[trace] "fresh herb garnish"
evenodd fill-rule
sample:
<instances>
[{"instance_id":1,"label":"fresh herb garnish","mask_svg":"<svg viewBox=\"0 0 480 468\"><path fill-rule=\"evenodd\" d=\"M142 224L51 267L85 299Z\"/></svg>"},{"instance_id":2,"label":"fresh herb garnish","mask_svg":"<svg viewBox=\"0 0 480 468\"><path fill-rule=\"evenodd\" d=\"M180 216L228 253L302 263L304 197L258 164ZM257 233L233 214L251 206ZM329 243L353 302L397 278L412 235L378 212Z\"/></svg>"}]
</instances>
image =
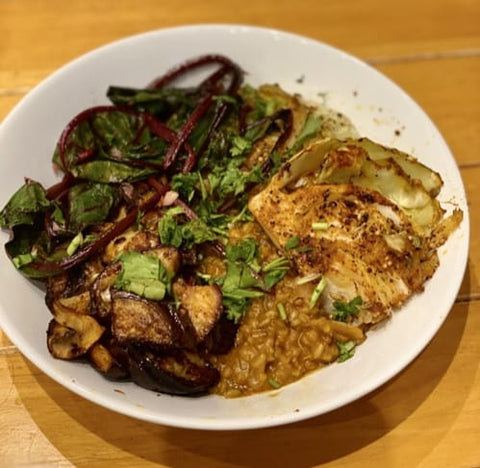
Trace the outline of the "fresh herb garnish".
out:
<instances>
[{"instance_id":1,"label":"fresh herb garnish","mask_svg":"<svg viewBox=\"0 0 480 468\"><path fill-rule=\"evenodd\" d=\"M183 207L174 207L169 209L159 221L158 226L159 234L162 244L178 248L182 245L187 248L191 248L193 245L215 240L218 236L203 220L199 218L181 222L176 219L185 213Z\"/></svg>"},{"instance_id":2,"label":"fresh herb garnish","mask_svg":"<svg viewBox=\"0 0 480 468\"><path fill-rule=\"evenodd\" d=\"M285 276L289 269L289 260L283 257L279 257L268 264L262 267L262 269L264 284L266 290L270 290Z\"/></svg>"},{"instance_id":3,"label":"fresh herb garnish","mask_svg":"<svg viewBox=\"0 0 480 468\"><path fill-rule=\"evenodd\" d=\"M299 237L296 235L294 235L289 238L285 244L285 246L284 246L286 250L290 250L294 249L299 246Z\"/></svg>"},{"instance_id":4,"label":"fresh herb garnish","mask_svg":"<svg viewBox=\"0 0 480 468\"><path fill-rule=\"evenodd\" d=\"M122 269L115 282L115 286L120 289L131 292L149 299L156 300L162 300L165 296L166 292L170 289L168 273L165 268L157 257L132 251L122 253L119 259Z\"/></svg>"},{"instance_id":5,"label":"fresh herb garnish","mask_svg":"<svg viewBox=\"0 0 480 468\"><path fill-rule=\"evenodd\" d=\"M337 359L337 362L341 363L349 359L354 356L356 345L355 341L351 340L350 341L344 342L337 342L337 344L339 351L339 355Z\"/></svg>"},{"instance_id":6,"label":"fresh herb garnish","mask_svg":"<svg viewBox=\"0 0 480 468\"><path fill-rule=\"evenodd\" d=\"M279 389L281 386L279 382L275 379L274 378L270 378L268 379L268 383L272 388L277 389Z\"/></svg>"},{"instance_id":7,"label":"fresh herb garnish","mask_svg":"<svg viewBox=\"0 0 480 468\"><path fill-rule=\"evenodd\" d=\"M261 297L284 277L289 268L289 264L287 259L280 257L263 266L259 266L259 254L257 242L254 239L248 238L237 244L227 244L226 249L225 261L227 268L227 272L221 283L224 300L224 305L228 317L237 321L241 319L250 303L251 299Z\"/></svg>"},{"instance_id":8,"label":"fresh herb garnish","mask_svg":"<svg viewBox=\"0 0 480 468\"><path fill-rule=\"evenodd\" d=\"M350 301L348 303L336 300L333 304L334 309L331 314L333 319L335 320L344 322L348 320L349 317L357 315L359 312L359 308L363 303L363 299L359 296L357 296Z\"/></svg>"}]
</instances>

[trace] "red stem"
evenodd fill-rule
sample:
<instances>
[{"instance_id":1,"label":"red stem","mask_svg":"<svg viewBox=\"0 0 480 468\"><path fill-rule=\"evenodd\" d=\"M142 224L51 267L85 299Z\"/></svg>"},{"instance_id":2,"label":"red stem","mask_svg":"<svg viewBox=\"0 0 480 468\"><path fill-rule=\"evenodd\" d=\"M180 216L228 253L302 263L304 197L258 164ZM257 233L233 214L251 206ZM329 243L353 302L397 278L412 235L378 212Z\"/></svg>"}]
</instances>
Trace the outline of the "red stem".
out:
<instances>
[{"instance_id":1,"label":"red stem","mask_svg":"<svg viewBox=\"0 0 480 468\"><path fill-rule=\"evenodd\" d=\"M41 263L33 264L30 267L41 273L50 274L54 274L68 270L73 267L84 261L107 246L108 243L123 232L136 221L139 212L145 212L151 210L165 194L168 190L168 186L158 183L155 186L156 191L142 206L133 208L127 215L115 224L107 231L100 236L96 241L79 250L75 254L57 261L51 262L46 261Z\"/></svg>"}]
</instances>

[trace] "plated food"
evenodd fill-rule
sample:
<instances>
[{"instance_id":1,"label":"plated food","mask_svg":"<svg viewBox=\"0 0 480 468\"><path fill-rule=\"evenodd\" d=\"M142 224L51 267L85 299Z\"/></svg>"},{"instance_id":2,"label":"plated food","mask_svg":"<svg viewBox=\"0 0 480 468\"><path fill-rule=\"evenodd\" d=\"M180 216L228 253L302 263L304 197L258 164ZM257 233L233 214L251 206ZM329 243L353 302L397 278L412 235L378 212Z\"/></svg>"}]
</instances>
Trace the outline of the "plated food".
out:
<instances>
[{"instance_id":1,"label":"plated food","mask_svg":"<svg viewBox=\"0 0 480 468\"><path fill-rule=\"evenodd\" d=\"M52 158L57 170L63 174L62 181L49 187L28 178L0 213L0 224L13 233L5 248L14 266L28 277L46 281L46 303L51 312L46 345L53 357L65 360L86 360L107 379L130 380L153 391L178 395L196 395L209 392L228 397L244 396L282 387L327 364L350 359L370 328L387 319L413 295L421 291L439 266L438 250L462 222L462 209L453 209L447 214L437 198L443 185L441 175L406 153L379 144L361 135L344 115L269 83L256 87L245 82L242 67L225 56L208 54L183 62L141 89L111 86L106 93L112 104L86 108L69 122L61 134ZM205 69L209 72L194 85L176 85L185 75Z\"/></svg>"},{"instance_id":2,"label":"plated food","mask_svg":"<svg viewBox=\"0 0 480 468\"><path fill-rule=\"evenodd\" d=\"M158 424L188 428L229 430L275 426L319 415L341 407L367 394L385 383L415 359L434 336L448 315L460 286L468 257L469 217L464 188L456 162L441 134L422 109L394 83L367 64L327 44L277 30L239 25L192 25L149 32L117 41L81 56L59 69L27 94L0 125L0 206L5 206L12 195L24 182L23 176L30 176L47 188L62 180L52 169L51 156L62 130L75 115L92 106L112 106L105 94L111 84L123 88L145 88L152 80L177 64L216 51L240 64L245 73L244 82L257 89L264 83L276 83L290 95L301 95L302 101L326 104L348 118L357 131L352 135L352 124L346 125L340 139L368 136L371 140L408 152L442 175L443 187L437 196L448 217L457 206L463 213L463 220L444 245L438 249L439 265L432 278L425 283L425 290L404 302L400 309L367 333L368 338L354 348L354 357L306 374L294 382L274 388L275 382L266 383L270 391L256 391L242 398L226 398L210 391L197 398L188 398L147 390L135 384L106 378L85 359L68 360L52 358L46 344L46 331L53 317L45 302L46 290L44 281L32 280L16 271L2 248L0 266L0 327L26 359L47 377L85 399L119 413ZM213 65L176 82L178 86L195 86L214 69ZM247 318L254 325L255 313L245 315L236 340L248 340ZM2 246L10 240L8 230L0 230ZM283 321L275 320L270 332L285 325ZM261 336L252 337L255 346L262 343ZM269 313L279 317L280 311L269 308ZM287 315L289 302L281 297ZM220 361L213 365L222 373ZM309 285L314 287L322 280L318 279ZM287 273L281 284L288 283ZM252 54L252 43L257 53Z\"/></svg>"}]
</instances>

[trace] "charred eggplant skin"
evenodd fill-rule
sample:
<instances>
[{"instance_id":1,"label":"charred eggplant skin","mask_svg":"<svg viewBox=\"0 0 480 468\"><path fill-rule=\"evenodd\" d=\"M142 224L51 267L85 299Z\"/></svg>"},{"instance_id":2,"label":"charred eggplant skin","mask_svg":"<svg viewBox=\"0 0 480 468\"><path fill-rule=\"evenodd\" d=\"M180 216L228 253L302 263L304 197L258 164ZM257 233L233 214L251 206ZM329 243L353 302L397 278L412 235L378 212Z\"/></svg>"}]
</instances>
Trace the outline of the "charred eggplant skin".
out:
<instances>
[{"instance_id":1,"label":"charred eggplant skin","mask_svg":"<svg viewBox=\"0 0 480 468\"><path fill-rule=\"evenodd\" d=\"M219 371L207 362L197 363L190 359L185 352L179 350L169 354L158 354L131 346L128 351L130 378L138 385L153 391L175 395L194 396L205 394L212 387L218 383L220 376Z\"/></svg>"}]
</instances>

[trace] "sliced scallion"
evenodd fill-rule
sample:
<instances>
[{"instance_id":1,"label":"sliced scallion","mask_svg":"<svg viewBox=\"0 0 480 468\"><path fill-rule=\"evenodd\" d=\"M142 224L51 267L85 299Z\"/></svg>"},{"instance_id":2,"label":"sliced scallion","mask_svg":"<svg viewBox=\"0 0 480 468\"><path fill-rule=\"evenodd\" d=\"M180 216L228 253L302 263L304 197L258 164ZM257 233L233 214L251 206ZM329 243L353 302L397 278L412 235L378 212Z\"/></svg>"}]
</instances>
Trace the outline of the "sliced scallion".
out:
<instances>
[{"instance_id":1,"label":"sliced scallion","mask_svg":"<svg viewBox=\"0 0 480 468\"><path fill-rule=\"evenodd\" d=\"M277 389L281 387L281 386L275 379L271 378L269 378L268 381L269 384L272 388Z\"/></svg>"},{"instance_id":2,"label":"sliced scallion","mask_svg":"<svg viewBox=\"0 0 480 468\"><path fill-rule=\"evenodd\" d=\"M278 312L281 319L285 321L287 318L287 316L285 308L283 304L282 303L278 303L277 306Z\"/></svg>"},{"instance_id":3,"label":"sliced scallion","mask_svg":"<svg viewBox=\"0 0 480 468\"><path fill-rule=\"evenodd\" d=\"M315 288L313 292L310 300L309 307L311 309L315 306L322 293L326 286L328 281L325 277L322 277L322 278L319 282Z\"/></svg>"},{"instance_id":4,"label":"sliced scallion","mask_svg":"<svg viewBox=\"0 0 480 468\"><path fill-rule=\"evenodd\" d=\"M83 235L80 231L71 241L67 247L66 251L69 256L73 255L76 251L83 243Z\"/></svg>"},{"instance_id":5,"label":"sliced scallion","mask_svg":"<svg viewBox=\"0 0 480 468\"><path fill-rule=\"evenodd\" d=\"M322 222L316 222L312 223L312 229L315 231L323 231L327 230L329 226L328 222L324 221L320 221Z\"/></svg>"}]
</instances>

